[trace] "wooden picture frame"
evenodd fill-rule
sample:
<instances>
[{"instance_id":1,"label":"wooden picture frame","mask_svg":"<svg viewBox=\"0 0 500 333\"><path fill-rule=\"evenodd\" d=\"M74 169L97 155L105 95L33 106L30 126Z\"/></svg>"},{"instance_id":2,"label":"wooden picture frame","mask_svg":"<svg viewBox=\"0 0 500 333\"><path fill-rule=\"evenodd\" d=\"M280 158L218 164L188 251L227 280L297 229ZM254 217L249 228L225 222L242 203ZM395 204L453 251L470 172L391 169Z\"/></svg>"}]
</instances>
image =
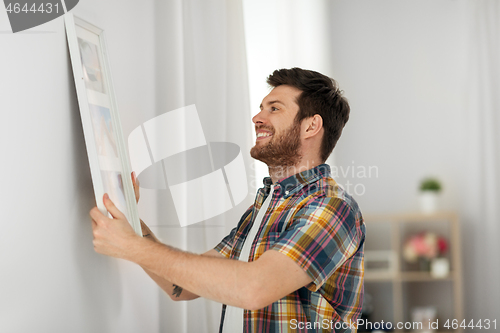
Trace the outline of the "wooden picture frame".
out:
<instances>
[{"instance_id":1,"label":"wooden picture frame","mask_svg":"<svg viewBox=\"0 0 500 333\"><path fill-rule=\"evenodd\" d=\"M97 206L103 214L108 214L102 200L104 193L108 193L109 197L124 214L136 233L142 236L142 234L136 201L131 178L131 170L116 103L108 60L106 44L103 30L67 12L65 16L65 24L69 50L75 82L76 89L92 179Z\"/></svg>"}]
</instances>

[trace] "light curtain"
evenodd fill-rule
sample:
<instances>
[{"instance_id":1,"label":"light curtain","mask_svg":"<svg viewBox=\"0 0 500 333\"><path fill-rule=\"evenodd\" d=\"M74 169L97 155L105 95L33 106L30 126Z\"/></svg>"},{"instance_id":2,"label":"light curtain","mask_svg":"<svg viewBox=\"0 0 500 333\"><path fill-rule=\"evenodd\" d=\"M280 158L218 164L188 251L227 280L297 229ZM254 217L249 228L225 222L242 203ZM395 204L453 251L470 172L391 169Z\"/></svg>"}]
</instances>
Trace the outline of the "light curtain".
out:
<instances>
[{"instance_id":1,"label":"light curtain","mask_svg":"<svg viewBox=\"0 0 500 333\"><path fill-rule=\"evenodd\" d=\"M141 199L139 209L141 217L159 237L165 243L193 253L202 253L214 247L235 226L244 212L252 203L255 189L252 185L253 163L250 157L252 123L249 108L248 83L241 0L171 0L156 2L155 15L156 33L155 37L156 97L156 116L190 105L195 104L206 141L235 143L240 147L246 169L249 191L245 200L230 210L207 221L180 228L178 215L173 204L172 195L168 190L141 188ZM218 332L221 304L201 298L187 302L174 302L166 295L160 295L159 308L160 332L194 333ZM187 122L178 128L172 129L183 141L194 128ZM164 181L161 176L145 172L144 184L154 182L160 183ZM189 209L200 209L199 203L189 201L189 195L186 199Z\"/></svg>"},{"instance_id":2,"label":"light curtain","mask_svg":"<svg viewBox=\"0 0 500 333\"><path fill-rule=\"evenodd\" d=\"M265 78L276 69L298 67L316 71L332 77L336 77L332 71L332 46L328 42L332 29L329 15L333 2L329 0L243 0L248 67L251 113L255 116L259 111L259 106L264 96L268 94L270 90ZM264 163L256 161L256 172L258 181L268 175L268 168ZM334 164L333 152L328 161L330 165ZM262 18L266 17L264 23Z\"/></svg>"},{"instance_id":3,"label":"light curtain","mask_svg":"<svg viewBox=\"0 0 500 333\"><path fill-rule=\"evenodd\" d=\"M495 0L468 1L466 11L468 18L468 77L466 83L466 106L463 151L464 171L462 188L463 244L462 250L464 259L465 291L465 309L466 319L500 319L500 289L498 285L500 278L500 248L499 244L500 230L500 133L500 3Z\"/></svg>"}]
</instances>

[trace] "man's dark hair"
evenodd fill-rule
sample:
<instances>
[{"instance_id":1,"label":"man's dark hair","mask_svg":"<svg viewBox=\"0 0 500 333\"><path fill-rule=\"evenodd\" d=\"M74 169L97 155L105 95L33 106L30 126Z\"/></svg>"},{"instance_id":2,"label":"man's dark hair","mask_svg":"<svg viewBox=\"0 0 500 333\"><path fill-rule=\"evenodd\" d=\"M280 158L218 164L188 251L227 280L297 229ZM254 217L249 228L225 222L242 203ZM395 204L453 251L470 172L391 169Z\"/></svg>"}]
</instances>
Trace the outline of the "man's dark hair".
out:
<instances>
[{"instance_id":1,"label":"man's dark hair","mask_svg":"<svg viewBox=\"0 0 500 333\"><path fill-rule=\"evenodd\" d=\"M267 79L267 83L274 88L283 85L288 85L297 88L302 91L297 100L299 110L294 120L300 123L303 119L311 117L317 114L321 116L323 120L324 133L320 151L320 156L324 163L331 153L341 135L343 127L347 122L349 118L350 108L347 99L341 95L344 93L338 87L336 81L324 75L314 71L297 68L275 70Z\"/></svg>"}]
</instances>

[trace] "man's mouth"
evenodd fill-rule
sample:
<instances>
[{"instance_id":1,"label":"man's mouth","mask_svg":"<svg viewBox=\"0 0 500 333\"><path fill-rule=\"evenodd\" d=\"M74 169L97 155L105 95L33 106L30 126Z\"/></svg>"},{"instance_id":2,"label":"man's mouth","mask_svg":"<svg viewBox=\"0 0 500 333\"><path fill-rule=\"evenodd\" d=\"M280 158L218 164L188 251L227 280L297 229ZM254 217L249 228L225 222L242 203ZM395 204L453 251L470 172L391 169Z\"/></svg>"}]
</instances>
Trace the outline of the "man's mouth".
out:
<instances>
[{"instance_id":1,"label":"man's mouth","mask_svg":"<svg viewBox=\"0 0 500 333\"><path fill-rule=\"evenodd\" d=\"M273 134L271 132L263 131L259 131L256 136L256 139L259 140L263 140L272 136Z\"/></svg>"}]
</instances>

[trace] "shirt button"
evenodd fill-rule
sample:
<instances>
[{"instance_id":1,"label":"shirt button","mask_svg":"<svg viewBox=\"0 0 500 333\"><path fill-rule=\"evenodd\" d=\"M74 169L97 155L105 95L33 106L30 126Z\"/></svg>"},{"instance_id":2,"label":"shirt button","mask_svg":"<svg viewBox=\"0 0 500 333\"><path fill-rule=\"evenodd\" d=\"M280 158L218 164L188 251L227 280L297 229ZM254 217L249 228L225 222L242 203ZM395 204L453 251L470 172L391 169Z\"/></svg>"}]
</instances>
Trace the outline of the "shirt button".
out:
<instances>
[{"instance_id":1,"label":"shirt button","mask_svg":"<svg viewBox=\"0 0 500 333\"><path fill-rule=\"evenodd\" d=\"M288 195L289 193L289 191L285 191L285 195Z\"/></svg>"}]
</instances>

